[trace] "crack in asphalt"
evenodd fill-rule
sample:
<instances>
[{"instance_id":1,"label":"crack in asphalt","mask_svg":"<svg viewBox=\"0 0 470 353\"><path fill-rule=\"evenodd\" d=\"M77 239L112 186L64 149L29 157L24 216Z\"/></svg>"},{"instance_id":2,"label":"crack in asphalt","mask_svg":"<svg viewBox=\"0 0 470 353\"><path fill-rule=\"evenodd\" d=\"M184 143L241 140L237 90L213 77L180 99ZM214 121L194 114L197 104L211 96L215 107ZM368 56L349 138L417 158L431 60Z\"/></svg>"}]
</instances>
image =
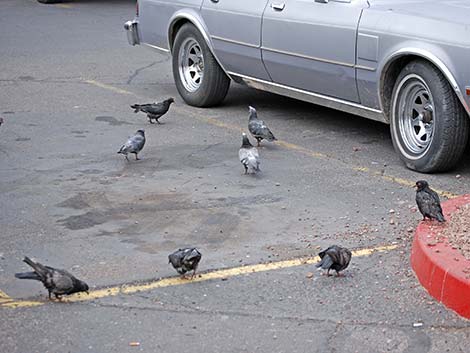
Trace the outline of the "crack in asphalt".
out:
<instances>
[{"instance_id":1,"label":"crack in asphalt","mask_svg":"<svg viewBox=\"0 0 470 353\"><path fill-rule=\"evenodd\" d=\"M135 77L137 77L142 71L147 69L157 64L165 62L169 60L169 58L166 58L161 60L152 62L151 64L141 67L135 70L133 74L131 74L126 82L127 85L131 84L131 83Z\"/></svg>"}]
</instances>

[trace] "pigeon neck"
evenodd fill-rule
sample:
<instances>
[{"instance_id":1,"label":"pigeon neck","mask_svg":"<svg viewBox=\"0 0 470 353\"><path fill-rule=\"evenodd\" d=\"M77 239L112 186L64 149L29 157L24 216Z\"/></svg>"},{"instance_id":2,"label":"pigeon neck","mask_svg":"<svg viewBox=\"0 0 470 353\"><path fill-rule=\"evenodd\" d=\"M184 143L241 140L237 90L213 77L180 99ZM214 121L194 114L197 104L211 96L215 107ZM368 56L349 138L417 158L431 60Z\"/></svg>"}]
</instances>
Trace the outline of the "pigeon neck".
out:
<instances>
[{"instance_id":1,"label":"pigeon neck","mask_svg":"<svg viewBox=\"0 0 470 353\"><path fill-rule=\"evenodd\" d=\"M251 112L250 115L249 119L250 121L256 119L257 119L257 113L255 112Z\"/></svg>"},{"instance_id":2,"label":"pigeon neck","mask_svg":"<svg viewBox=\"0 0 470 353\"><path fill-rule=\"evenodd\" d=\"M242 146L240 147L244 148L253 147L253 146L250 142L247 136L245 136L243 137Z\"/></svg>"}]
</instances>

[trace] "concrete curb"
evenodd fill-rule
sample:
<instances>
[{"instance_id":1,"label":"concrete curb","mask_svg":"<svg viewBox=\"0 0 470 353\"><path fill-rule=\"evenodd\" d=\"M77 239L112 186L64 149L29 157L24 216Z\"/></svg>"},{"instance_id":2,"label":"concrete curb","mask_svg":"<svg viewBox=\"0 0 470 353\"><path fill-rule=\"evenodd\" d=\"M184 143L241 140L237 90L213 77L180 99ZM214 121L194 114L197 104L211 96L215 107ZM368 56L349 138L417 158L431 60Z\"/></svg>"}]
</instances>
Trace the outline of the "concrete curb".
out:
<instances>
[{"instance_id":1,"label":"concrete curb","mask_svg":"<svg viewBox=\"0 0 470 353\"><path fill-rule=\"evenodd\" d=\"M458 249L454 249L446 242L436 242L436 236L440 227L437 222L426 221L419 224L416 230L411 255L411 265L421 284L432 296L449 308L453 310L463 317L470 319L470 260L465 259ZM442 203L444 214L448 222L452 220L452 215L459 207L470 203L470 194L466 194Z\"/></svg>"}]
</instances>

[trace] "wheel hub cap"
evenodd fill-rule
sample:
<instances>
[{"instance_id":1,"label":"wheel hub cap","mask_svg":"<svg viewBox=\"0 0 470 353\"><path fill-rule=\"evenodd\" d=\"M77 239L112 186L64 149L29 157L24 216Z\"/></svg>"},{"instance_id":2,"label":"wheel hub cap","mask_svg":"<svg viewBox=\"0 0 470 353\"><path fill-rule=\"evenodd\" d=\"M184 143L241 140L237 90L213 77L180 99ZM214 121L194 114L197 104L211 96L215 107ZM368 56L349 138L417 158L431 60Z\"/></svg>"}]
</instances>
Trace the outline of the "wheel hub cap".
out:
<instances>
[{"instance_id":1,"label":"wheel hub cap","mask_svg":"<svg viewBox=\"0 0 470 353\"><path fill-rule=\"evenodd\" d=\"M190 92L196 91L199 87L202 81L204 74L204 59L201 47L197 41L192 38L187 38L180 47L179 56L179 71L182 83L185 89Z\"/></svg>"},{"instance_id":2,"label":"wheel hub cap","mask_svg":"<svg viewBox=\"0 0 470 353\"><path fill-rule=\"evenodd\" d=\"M425 152L430 145L433 135L435 123L433 101L428 89L424 83L418 79L411 79L404 86L400 100L399 123L400 134L407 149L414 154L421 154Z\"/></svg>"}]
</instances>

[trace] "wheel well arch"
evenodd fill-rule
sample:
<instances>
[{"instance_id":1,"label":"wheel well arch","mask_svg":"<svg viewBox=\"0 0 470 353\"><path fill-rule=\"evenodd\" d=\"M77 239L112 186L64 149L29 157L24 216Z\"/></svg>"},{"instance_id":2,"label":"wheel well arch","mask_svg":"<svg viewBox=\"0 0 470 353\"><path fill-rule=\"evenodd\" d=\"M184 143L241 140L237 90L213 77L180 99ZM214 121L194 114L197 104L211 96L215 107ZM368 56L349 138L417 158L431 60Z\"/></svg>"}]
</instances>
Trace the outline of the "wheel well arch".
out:
<instances>
[{"instance_id":1,"label":"wheel well arch","mask_svg":"<svg viewBox=\"0 0 470 353\"><path fill-rule=\"evenodd\" d=\"M168 46L171 54L172 53L174 41L179 30L184 24L189 23L193 25L197 29L204 39L211 53L221 68L227 76L231 79L231 77L225 68L220 61L216 54L210 37L208 33L208 30L200 16L196 14L189 11L188 12L184 11L175 13L169 22L168 31Z\"/></svg>"},{"instance_id":2,"label":"wheel well arch","mask_svg":"<svg viewBox=\"0 0 470 353\"><path fill-rule=\"evenodd\" d=\"M453 75L446 65L442 61L432 54L424 51L417 51L410 49L402 49L396 53L392 54L386 62L381 71L379 85L379 94L380 104L385 116L386 120L390 121L390 113L393 90L396 80L404 67L412 61L417 60L425 61L437 68L444 76L452 87L464 108L468 113L469 111L461 91Z\"/></svg>"},{"instance_id":3,"label":"wheel well arch","mask_svg":"<svg viewBox=\"0 0 470 353\"><path fill-rule=\"evenodd\" d=\"M190 23L194 25L189 19L184 17L180 17L172 21L172 22L169 27L168 32L168 43L170 51L171 53L176 36L177 33L182 26L187 23Z\"/></svg>"}]
</instances>

